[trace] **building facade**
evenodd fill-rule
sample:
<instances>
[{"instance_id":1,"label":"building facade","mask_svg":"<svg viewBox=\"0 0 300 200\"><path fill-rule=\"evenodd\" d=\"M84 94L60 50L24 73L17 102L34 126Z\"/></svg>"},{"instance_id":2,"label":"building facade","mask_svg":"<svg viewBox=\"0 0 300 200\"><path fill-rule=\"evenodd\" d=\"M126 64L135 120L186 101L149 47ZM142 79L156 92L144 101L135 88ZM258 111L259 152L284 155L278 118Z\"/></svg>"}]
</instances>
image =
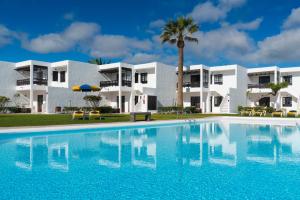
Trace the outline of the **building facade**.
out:
<instances>
[{"instance_id":1,"label":"building facade","mask_svg":"<svg viewBox=\"0 0 300 200\"><path fill-rule=\"evenodd\" d=\"M230 65L209 67L202 65L194 65L184 68L184 106L194 106L202 110L203 113L238 113L238 106L248 106L253 107L257 106L270 107L287 111L294 110L300 111L300 90L299 86L300 82L300 67L280 68L276 66L256 68L247 68L237 65ZM272 94L272 90L267 86L271 83L279 83L282 82L288 82L288 87L280 90L276 95Z\"/></svg>"},{"instance_id":2,"label":"building facade","mask_svg":"<svg viewBox=\"0 0 300 200\"><path fill-rule=\"evenodd\" d=\"M157 62L138 65L132 65L124 63L115 63L103 65L98 65L74 61L64 61L51 63L31 60L17 63L4 62L0 62L0 96L5 96L11 99L10 106L17 106L25 108L31 108L31 113L52 113L59 112L65 107L83 107L87 105L83 98L86 94L78 92L71 91L72 86L85 84L101 86L101 94L102 97L101 106L111 106L114 108L120 108L120 112L125 113L133 111L156 111L159 106L168 106L174 104L176 93L176 75L174 67Z\"/></svg>"},{"instance_id":3,"label":"building facade","mask_svg":"<svg viewBox=\"0 0 300 200\"><path fill-rule=\"evenodd\" d=\"M59 112L65 107L84 107L88 105L82 98L87 94L71 91L72 86L85 84L96 85L102 88L100 93L102 97L101 106L110 106L114 108L119 108L121 113L150 111L155 113L159 107L176 105L176 84L177 80L176 67L156 62L135 65L124 63L115 63L99 65L67 60L53 63L30 60L16 63L6 62L0 62L0 96L6 96L11 99L10 106L16 106L26 108L30 108L32 113L52 113ZM239 106L269 106L277 109L294 110L300 111L300 67L280 68L276 66L257 68L247 68L237 65L214 66L210 67L203 65L194 65L184 68L184 82L183 86L184 98L184 107L195 106L204 113L237 113ZM273 95L268 83L278 83L287 81L288 87L280 90L277 95Z\"/></svg>"}]
</instances>

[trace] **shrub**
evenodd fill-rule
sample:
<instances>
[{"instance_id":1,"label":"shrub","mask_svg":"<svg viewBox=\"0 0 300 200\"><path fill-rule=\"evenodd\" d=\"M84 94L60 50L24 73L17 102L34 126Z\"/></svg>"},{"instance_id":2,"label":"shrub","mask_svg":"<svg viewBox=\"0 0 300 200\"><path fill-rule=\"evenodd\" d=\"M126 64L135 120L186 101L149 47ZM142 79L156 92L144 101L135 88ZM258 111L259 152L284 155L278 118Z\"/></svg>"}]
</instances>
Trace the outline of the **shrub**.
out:
<instances>
[{"instance_id":1,"label":"shrub","mask_svg":"<svg viewBox=\"0 0 300 200\"><path fill-rule=\"evenodd\" d=\"M173 106L168 106L166 107L160 107L158 108L158 112L172 112L170 113L178 112L182 112L183 111L183 107Z\"/></svg>"},{"instance_id":2,"label":"shrub","mask_svg":"<svg viewBox=\"0 0 300 200\"><path fill-rule=\"evenodd\" d=\"M31 109L29 108L12 107L5 107L5 112L14 113L31 113Z\"/></svg>"},{"instance_id":3,"label":"shrub","mask_svg":"<svg viewBox=\"0 0 300 200\"><path fill-rule=\"evenodd\" d=\"M7 104L10 100L9 98L4 96L0 96L0 112L4 112L5 110L5 108Z\"/></svg>"},{"instance_id":4,"label":"shrub","mask_svg":"<svg viewBox=\"0 0 300 200\"><path fill-rule=\"evenodd\" d=\"M199 113L199 109L198 111L197 108L193 106L189 107L185 107L184 109L184 112L189 113Z\"/></svg>"},{"instance_id":5,"label":"shrub","mask_svg":"<svg viewBox=\"0 0 300 200\"><path fill-rule=\"evenodd\" d=\"M89 107L64 107L63 110L65 113L68 113L81 110L88 111L96 110L101 112L99 113L119 113L119 109L112 108L111 106L102 106L100 107L95 107L97 108Z\"/></svg>"},{"instance_id":6,"label":"shrub","mask_svg":"<svg viewBox=\"0 0 300 200\"><path fill-rule=\"evenodd\" d=\"M243 110L254 109L256 111L266 109L267 114L268 113L271 113L275 111L276 110L272 107L267 107L267 108L262 106L250 107L248 107L238 106L238 111L241 112Z\"/></svg>"},{"instance_id":7,"label":"shrub","mask_svg":"<svg viewBox=\"0 0 300 200\"><path fill-rule=\"evenodd\" d=\"M101 97L101 96L92 95L88 95L83 98L83 99L88 102L89 102L89 103L95 110L98 106L99 107L100 102L102 98Z\"/></svg>"}]
</instances>

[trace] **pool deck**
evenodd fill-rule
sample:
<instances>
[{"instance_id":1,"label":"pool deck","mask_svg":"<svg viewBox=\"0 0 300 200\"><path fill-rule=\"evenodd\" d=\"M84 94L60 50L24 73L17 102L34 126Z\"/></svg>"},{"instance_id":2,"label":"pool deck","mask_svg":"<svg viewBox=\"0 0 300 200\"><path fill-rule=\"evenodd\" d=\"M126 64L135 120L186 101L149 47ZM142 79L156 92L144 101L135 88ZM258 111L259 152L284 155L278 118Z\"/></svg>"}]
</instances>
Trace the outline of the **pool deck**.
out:
<instances>
[{"instance_id":1,"label":"pool deck","mask_svg":"<svg viewBox=\"0 0 300 200\"><path fill-rule=\"evenodd\" d=\"M144 121L130 122L126 122L104 123L106 124L101 123L85 124L84 125L80 124L65 125L37 126L12 127L0 127L0 134L19 133L37 132L46 131L71 130L93 128L112 128L123 127L146 126L151 125L174 124L183 123L206 122L216 122L214 121L226 122L242 124L254 124L263 125L261 124L270 125L278 125L295 126L300 125L300 118L276 118L254 117L235 117L222 116L218 117L210 117L198 119L193 119L171 120L163 120L146 122Z\"/></svg>"}]
</instances>

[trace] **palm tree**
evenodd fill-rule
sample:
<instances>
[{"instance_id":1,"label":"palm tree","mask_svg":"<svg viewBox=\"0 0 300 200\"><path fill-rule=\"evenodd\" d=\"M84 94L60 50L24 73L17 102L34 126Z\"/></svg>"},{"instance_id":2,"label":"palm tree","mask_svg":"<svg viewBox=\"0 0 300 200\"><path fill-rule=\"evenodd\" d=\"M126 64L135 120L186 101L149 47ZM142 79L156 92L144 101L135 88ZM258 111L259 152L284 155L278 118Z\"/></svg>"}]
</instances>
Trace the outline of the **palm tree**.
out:
<instances>
[{"instance_id":1,"label":"palm tree","mask_svg":"<svg viewBox=\"0 0 300 200\"><path fill-rule=\"evenodd\" d=\"M112 62L110 60L106 60L100 57L101 58L95 58L88 61L90 64L95 64L100 65L109 64Z\"/></svg>"},{"instance_id":2,"label":"palm tree","mask_svg":"<svg viewBox=\"0 0 300 200\"><path fill-rule=\"evenodd\" d=\"M167 42L171 44L176 44L178 48L178 78L177 99L177 106L182 107L183 105L183 71L184 53L185 41L190 42L194 42L198 43L198 39L193 37L192 38L192 34L198 31L199 29L198 25L194 23L193 19L189 17L182 17L184 16L180 17L175 20L169 20L165 25L163 29L163 31L160 37L162 43L166 43Z\"/></svg>"}]
</instances>

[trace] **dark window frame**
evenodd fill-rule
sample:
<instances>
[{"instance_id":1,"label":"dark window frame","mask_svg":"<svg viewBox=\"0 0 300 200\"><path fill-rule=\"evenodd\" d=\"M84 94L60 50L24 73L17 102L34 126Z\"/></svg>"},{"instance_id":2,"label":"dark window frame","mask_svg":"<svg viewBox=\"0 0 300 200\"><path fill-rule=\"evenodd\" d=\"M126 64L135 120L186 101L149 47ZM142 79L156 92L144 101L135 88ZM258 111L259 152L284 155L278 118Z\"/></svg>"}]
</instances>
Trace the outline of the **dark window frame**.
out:
<instances>
[{"instance_id":1,"label":"dark window frame","mask_svg":"<svg viewBox=\"0 0 300 200\"><path fill-rule=\"evenodd\" d=\"M60 82L64 83L65 81L66 83L66 71L60 71Z\"/></svg>"},{"instance_id":2,"label":"dark window frame","mask_svg":"<svg viewBox=\"0 0 300 200\"><path fill-rule=\"evenodd\" d=\"M58 82L58 73L59 75L58 71L52 71L52 81L54 82Z\"/></svg>"},{"instance_id":3,"label":"dark window frame","mask_svg":"<svg viewBox=\"0 0 300 200\"><path fill-rule=\"evenodd\" d=\"M143 84L147 84L148 82L148 73L141 73L141 83Z\"/></svg>"},{"instance_id":4,"label":"dark window frame","mask_svg":"<svg viewBox=\"0 0 300 200\"><path fill-rule=\"evenodd\" d=\"M259 84L269 84L271 82L271 78L270 75L262 75L260 76L259 77Z\"/></svg>"},{"instance_id":5,"label":"dark window frame","mask_svg":"<svg viewBox=\"0 0 300 200\"><path fill-rule=\"evenodd\" d=\"M214 84L221 85L223 85L223 74L215 74L214 77Z\"/></svg>"},{"instance_id":6,"label":"dark window frame","mask_svg":"<svg viewBox=\"0 0 300 200\"><path fill-rule=\"evenodd\" d=\"M283 82L287 82L289 84L287 85L292 85L293 76L291 75L286 75L282 76L282 78Z\"/></svg>"},{"instance_id":7,"label":"dark window frame","mask_svg":"<svg viewBox=\"0 0 300 200\"><path fill-rule=\"evenodd\" d=\"M135 73L135 83L139 83L139 73Z\"/></svg>"},{"instance_id":8,"label":"dark window frame","mask_svg":"<svg viewBox=\"0 0 300 200\"><path fill-rule=\"evenodd\" d=\"M200 101L200 99L201 101L200 96L191 96L190 99L191 107L201 108Z\"/></svg>"},{"instance_id":9,"label":"dark window frame","mask_svg":"<svg viewBox=\"0 0 300 200\"><path fill-rule=\"evenodd\" d=\"M282 106L285 107L292 107L292 97L282 97Z\"/></svg>"},{"instance_id":10,"label":"dark window frame","mask_svg":"<svg viewBox=\"0 0 300 200\"><path fill-rule=\"evenodd\" d=\"M214 96L214 107L220 107L221 104L223 100L223 97L221 96Z\"/></svg>"}]
</instances>

